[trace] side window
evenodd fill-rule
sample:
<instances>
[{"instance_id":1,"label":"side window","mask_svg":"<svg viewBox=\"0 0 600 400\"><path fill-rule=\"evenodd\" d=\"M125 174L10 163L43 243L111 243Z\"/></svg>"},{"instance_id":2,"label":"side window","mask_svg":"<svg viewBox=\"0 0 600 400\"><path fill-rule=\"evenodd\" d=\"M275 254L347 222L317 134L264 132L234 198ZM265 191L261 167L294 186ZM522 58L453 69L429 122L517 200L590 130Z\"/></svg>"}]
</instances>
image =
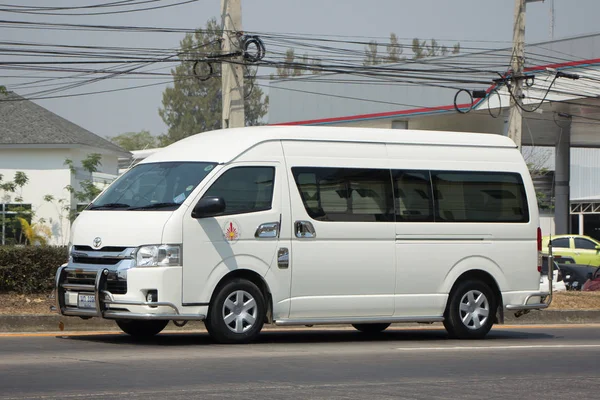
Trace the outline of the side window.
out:
<instances>
[{"instance_id":1,"label":"side window","mask_svg":"<svg viewBox=\"0 0 600 400\"><path fill-rule=\"evenodd\" d=\"M581 238L574 238L574 240L575 248L582 249L595 250L597 245L593 242L587 239Z\"/></svg>"},{"instance_id":2,"label":"side window","mask_svg":"<svg viewBox=\"0 0 600 400\"><path fill-rule=\"evenodd\" d=\"M521 178L518 174L510 173L454 171L455 172L432 171L432 178L436 210L436 222L525 222L529 221L527 202L525 191Z\"/></svg>"},{"instance_id":3,"label":"side window","mask_svg":"<svg viewBox=\"0 0 600 400\"><path fill-rule=\"evenodd\" d=\"M339 168L293 167L292 172L306 210L311 218L322 221L394 222L394 209L391 183L389 170L367 169Z\"/></svg>"},{"instance_id":4,"label":"side window","mask_svg":"<svg viewBox=\"0 0 600 400\"><path fill-rule=\"evenodd\" d=\"M220 197L224 199L226 204L226 208L224 215L238 214L269 210L272 206L275 167L236 167L227 171L217 179L202 197Z\"/></svg>"},{"instance_id":5,"label":"side window","mask_svg":"<svg viewBox=\"0 0 600 400\"><path fill-rule=\"evenodd\" d=\"M551 241L552 247L561 248L568 248L570 247L569 242L569 238L558 238Z\"/></svg>"},{"instance_id":6,"label":"side window","mask_svg":"<svg viewBox=\"0 0 600 400\"><path fill-rule=\"evenodd\" d=\"M393 176L394 190L394 197L396 212L396 221L401 222L433 222L433 200L429 171L403 171L397 170L392 172Z\"/></svg>"}]
</instances>

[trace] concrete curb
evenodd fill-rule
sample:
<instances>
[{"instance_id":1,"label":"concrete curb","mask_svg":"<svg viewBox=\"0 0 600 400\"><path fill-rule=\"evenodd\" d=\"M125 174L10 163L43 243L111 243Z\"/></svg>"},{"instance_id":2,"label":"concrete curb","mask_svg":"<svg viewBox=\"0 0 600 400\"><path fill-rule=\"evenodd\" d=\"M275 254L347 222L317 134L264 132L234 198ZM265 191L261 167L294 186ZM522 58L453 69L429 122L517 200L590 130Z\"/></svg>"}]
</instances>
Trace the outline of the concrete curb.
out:
<instances>
[{"instance_id":1,"label":"concrete curb","mask_svg":"<svg viewBox=\"0 0 600 400\"><path fill-rule=\"evenodd\" d=\"M120 331L114 321L95 318L85 320L75 317L67 317L56 315L47 315L31 314L29 315L0 315L0 333L30 333L67 331L72 332L83 331ZM600 323L600 310L546 310L542 311L533 311L516 319L513 314L506 315L505 324L518 325L551 324L579 324ZM182 329L171 324L167 326L166 330L204 330L204 324L198 320L189 323ZM275 327L266 325L264 329L297 329L293 327L289 328ZM417 324L399 324L396 326L426 326ZM324 325L316 327L333 327ZM62 321L63 329L59 329ZM337 325L339 329L345 325Z\"/></svg>"}]
</instances>

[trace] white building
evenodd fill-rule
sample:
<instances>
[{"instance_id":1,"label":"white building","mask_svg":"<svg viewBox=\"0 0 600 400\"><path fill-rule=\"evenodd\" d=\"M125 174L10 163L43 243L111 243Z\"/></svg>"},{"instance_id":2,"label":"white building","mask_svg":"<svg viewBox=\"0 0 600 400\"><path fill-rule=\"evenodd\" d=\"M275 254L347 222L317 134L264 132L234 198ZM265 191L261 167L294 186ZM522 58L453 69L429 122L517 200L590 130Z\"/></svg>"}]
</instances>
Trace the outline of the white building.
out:
<instances>
[{"instance_id":1,"label":"white building","mask_svg":"<svg viewBox=\"0 0 600 400\"><path fill-rule=\"evenodd\" d=\"M81 180L91 180L100 185L113 180L118 174L118 157L130 157L129 153L112 143L13 93L3 95L0 104L0 173L3 177L1 183L12 181L17 171L25 172L29 180L22 189L12 193L0 189L0 244L14 243L18 233L11 226L7 226L5 217L13 215L11 211L18 207L32 210L32 224L43 220L52 231L51 244L65 245L68 241L70 223L67 212L61 209L60 199L64 199L63 204L73 209L77 209L77 202L65 188L70 185L78 190ZM81 162L91 153L101 153L101 162L98 173L91 177L81 166ZM65 163L67 159L72 160L77 171L73 174ZM46 195L52 196L54 201L50 202L43 200Z\"/></svg>"}]
</instances>

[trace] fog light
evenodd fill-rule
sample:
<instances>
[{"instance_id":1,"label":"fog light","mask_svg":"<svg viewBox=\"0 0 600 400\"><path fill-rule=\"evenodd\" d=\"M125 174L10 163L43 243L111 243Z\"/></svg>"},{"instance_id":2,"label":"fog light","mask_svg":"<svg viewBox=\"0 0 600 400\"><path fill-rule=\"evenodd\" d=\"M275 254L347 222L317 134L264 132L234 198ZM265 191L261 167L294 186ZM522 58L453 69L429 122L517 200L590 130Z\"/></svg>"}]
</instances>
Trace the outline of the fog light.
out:
<instances>
[{"instance_id":1,"label":"fog light","mask_svg":"<svg viewBox=\"0 0 600 400\"><path fill-rule=\"evenodd\" d=\"M146 297L146 301L150 303L153 302L157 302L158 300L158 295L157 290L148 290Z\"/></svg>"}]
</instances>

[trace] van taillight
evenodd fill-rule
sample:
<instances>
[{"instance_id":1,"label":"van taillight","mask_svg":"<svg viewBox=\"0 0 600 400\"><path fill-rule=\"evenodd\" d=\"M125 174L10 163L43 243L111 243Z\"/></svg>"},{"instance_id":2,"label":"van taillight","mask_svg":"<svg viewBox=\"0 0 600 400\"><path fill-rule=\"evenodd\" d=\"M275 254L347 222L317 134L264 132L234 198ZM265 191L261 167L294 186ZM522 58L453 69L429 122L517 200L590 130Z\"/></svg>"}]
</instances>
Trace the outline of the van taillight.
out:
<instances>
[{"instance_id":1,"label":"van taillight","mask_svg":"<svg viewBox=\"0 0 600 400\"><path fill-rule=\"evenodd\" d=\"M538 260L538 266L537 268L540 273L542 272L542 232L540 227L538 227L537 230L537 240Z\"/></svg>"}]
</instances>

